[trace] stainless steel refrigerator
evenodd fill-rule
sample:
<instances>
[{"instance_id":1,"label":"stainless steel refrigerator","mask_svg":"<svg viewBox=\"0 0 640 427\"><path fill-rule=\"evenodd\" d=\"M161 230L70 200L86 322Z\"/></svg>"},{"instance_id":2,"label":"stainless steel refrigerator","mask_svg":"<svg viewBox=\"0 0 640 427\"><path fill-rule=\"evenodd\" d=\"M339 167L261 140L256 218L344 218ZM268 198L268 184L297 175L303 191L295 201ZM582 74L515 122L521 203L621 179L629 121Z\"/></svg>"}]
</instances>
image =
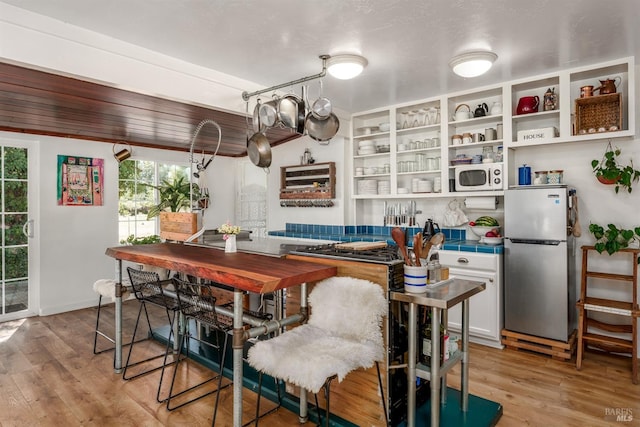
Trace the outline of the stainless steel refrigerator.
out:
<instances>
[{"instance_id":1,"label":"stainless steel refrigerator","mask_svg":"<svg viewBox=\"0 0 640 427\"><path fill-rule=\"evenodd\" d=\"M571 199L567 185L545 185L513 187L505 191L504 201L505 211L504 225L505 265L505 328L511 331L566 342L576 323L575 240L573 236L570 221Z\"/></svg>"}]
</instances>

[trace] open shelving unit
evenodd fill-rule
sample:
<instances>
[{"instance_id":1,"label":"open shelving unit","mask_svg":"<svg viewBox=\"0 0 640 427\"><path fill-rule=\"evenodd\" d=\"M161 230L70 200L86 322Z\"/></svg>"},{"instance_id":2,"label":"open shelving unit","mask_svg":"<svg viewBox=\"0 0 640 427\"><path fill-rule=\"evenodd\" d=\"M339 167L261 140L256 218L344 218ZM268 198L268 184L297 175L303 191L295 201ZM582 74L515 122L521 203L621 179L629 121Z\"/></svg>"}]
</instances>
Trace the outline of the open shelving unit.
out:
<instances>
[{"instance_id":1,"label":"open shelving unit","mask_svg":"<svg viewBox=\"0 0 640 427\"><path fill-rule=\"evenodd\" d=\"M640 312L638 305L638 258L640 254L640 249L622 249L618 251L621 255L630 256L632 265L631 274L620 274L594 271L589 269L588 264L589 255L598 255L594 246L583 246L581 289L581 295L577 305L579 314L578 337L578 347L576 363L577 369L581 369L585 346L592 345L610 353L631 354L632 374L632 380L634 384L638 384L638 337L637 323ZM618 300L593 297L588 291L590 279L603 279L621 282L628 284L630 296L629 300ZM590 317L588 313L602 313L628 319L627 323L600 320Z\"/></svg>"}]
</instances>

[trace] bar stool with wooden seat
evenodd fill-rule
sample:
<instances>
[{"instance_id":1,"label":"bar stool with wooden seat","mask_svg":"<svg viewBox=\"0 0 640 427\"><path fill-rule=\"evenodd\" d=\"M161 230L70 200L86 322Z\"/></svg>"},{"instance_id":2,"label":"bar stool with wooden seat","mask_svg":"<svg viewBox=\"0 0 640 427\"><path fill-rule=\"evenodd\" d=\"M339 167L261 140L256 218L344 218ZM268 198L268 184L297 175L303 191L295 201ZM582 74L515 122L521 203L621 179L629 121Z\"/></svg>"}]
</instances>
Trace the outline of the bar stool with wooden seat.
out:
<instances>
[{"instance_id":1,"label":"bar stool with wooden seat","mask_svg":"<svg viewBox=\"0 0 640 427\"><path fill-rule=\"evenodd\" d=\"M107 332L100 328L100 318L103 306L103 298L111 298L111 302L115 302L116 294L116 281L109 279L100 279L93 283L93 289L99 296L97 311L96 322L94 333L94 339L93 354L99 354L116 349L115 348L115 338ZM130 290L130 287L123 286L122 297L123 301L134 297ZM98 349L98 343L100 337L112 344L110 347ZM114 358L114 367L115 365L115 356Z\"/></svg>"},{"instance_id":2,"label":"bar stool with wooden seat","mask_svg":"<svg viewBox=\"0 0 640 427\"><path fill-rule=\"evenodd\" d=\"M319 422L321 418L316 394L324 387L326 403L325 425L329 427L330 407L330 382L336 378L341 382L351 371L361 368L368 368L376 364L381 395L386 418L386 407L378 362L384 360L384 348L381 327L382 317L386 315L388 308L381 286L366 280L347 277L334 277L318 282L308 297L311 313L307 323L289 330L274 338L258 342L248 351L248 363L256 369L274 377L282 379L304 389L301 393L309 391L315 394Z\"/></svg>"},{"instance_id":3,"label":"bar stool with wooden seat","mask_svg":"<svg viewBox=\"0 0 640 427\"><path fill-rule=\"evenodd\" d=\"M167 362L171 346L174 333L174 325L179 308L177 300L169 296L164 294L164 287L172 283L171 280L161 280L159 274L153 271L141 271L127 266L127 271L131 284L133 292L140 305L127 357L123 371L123 379L128 380L136 378L164 368L168 363L172 365L176 361ZM144 312L149 333L148 338L151 338L153 329L150 320L147 309L147 304L161 308L165 310L169 324L169 330L166 347L165 351L135 362L131 360L138 328L143 311ZM132 375L127 374L131 367L144 364L160 357L164 358L162 364L152 366L136 373ZM162 383L161 377L157 393L157 398L158 402L163 402L167 399L161 399L160 395Z\"/></svg>"}]
</instances>

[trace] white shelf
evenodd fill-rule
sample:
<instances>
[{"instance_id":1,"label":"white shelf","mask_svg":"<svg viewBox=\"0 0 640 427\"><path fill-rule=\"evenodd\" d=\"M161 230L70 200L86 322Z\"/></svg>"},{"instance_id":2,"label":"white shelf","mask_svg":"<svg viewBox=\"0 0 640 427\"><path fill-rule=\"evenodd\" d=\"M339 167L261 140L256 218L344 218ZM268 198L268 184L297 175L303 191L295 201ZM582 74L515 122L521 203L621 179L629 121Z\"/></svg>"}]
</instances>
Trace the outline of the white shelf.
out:
<instances>
[{"instance_id":1,"label":"white shelf","mask_svg":"<svg viewBox=\"0 0 640 427\"><path fill-rule=\"evenodd\" d=\"M451 173L450 160L463 150L475 151L487 146L504 146L503 175L512 179L518 175L514 171L514 151L520 149L531 149L552 144L560 144L635 137L635 66L633 56L590 66L572 69L506 82L500 85L469 90L358 113L352 116L352 149L354 153L359 140L381 138L389 142L390 152L361 156L353 156L350 161L362 164L367 159L384 157L390 164L392 172L388 175L392 189L400 186L399 179L407 176L420 175L428 177L439 176L442 181L442 193L426 193L431 197L502 196L506 188L515 183L505 180L502 191L448 192L448 183ZM586 85L598 85L600 80L619 77L621 82L617 89L622 95L622 131L580 135L573 135L573 115L575 111L575 99L580 97L580 87ZM397 163L417 153L440 153L441 171L398 172ZM440 123L400 129L403 120L409 118L401 113L438 107L440 114ZM466 133L483 133L487 127L495 127L502 123L504 138L459 145L451 145L451 135ZM478 105L487 104L488 108L497 103L502 104L502 113L457 121L452 118L457 107L466 103L472 114ZM559 133L558 137L532 142L517 142L518 131L552 127L556 127ZM438 134L440 138L440 147L398 151L398 143L406 143L408 138L417 136L432 137ZM539 96L539 112L520 115L515 114L519 99L525 96ZM424 194L402 194L351 196L355 199L424 198ZM390 132L378 132L367 135L356 135L359 128L376 126L384 122L390 122ZM553 88L557 98L556 109L544 112L544 95L548 88ZM356 179L352 179L352 194L355 193ZM424 116L417 115L418 120L424 120Z\"/></svg>"}]
</instances>

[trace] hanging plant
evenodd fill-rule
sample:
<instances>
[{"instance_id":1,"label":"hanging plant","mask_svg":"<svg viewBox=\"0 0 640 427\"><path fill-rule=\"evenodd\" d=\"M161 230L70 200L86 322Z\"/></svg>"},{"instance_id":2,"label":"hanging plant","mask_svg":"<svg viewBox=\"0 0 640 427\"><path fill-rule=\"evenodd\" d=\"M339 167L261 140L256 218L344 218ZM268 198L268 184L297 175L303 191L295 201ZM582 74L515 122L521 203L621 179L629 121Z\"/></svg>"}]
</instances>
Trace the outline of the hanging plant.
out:
<instances>
[{"instance_id":1,"label":"hanging plant","mask_svg":"<svg viewBox=\"0 0 640 427\"><path fill-rule=\"evenodd\" d=\"M593 171L598 181L606 185L615 185L615 192L618 193L620 188L626 188L629 194L632 192L632 183L637 182L640 178L640 170L634 169L632 160L630 160L630 164L625 166L618 164L617 160L621 153L620 148L613 149L610 140L602 160L593 159L591 163Z\"/></svg>"}]
</instances>

